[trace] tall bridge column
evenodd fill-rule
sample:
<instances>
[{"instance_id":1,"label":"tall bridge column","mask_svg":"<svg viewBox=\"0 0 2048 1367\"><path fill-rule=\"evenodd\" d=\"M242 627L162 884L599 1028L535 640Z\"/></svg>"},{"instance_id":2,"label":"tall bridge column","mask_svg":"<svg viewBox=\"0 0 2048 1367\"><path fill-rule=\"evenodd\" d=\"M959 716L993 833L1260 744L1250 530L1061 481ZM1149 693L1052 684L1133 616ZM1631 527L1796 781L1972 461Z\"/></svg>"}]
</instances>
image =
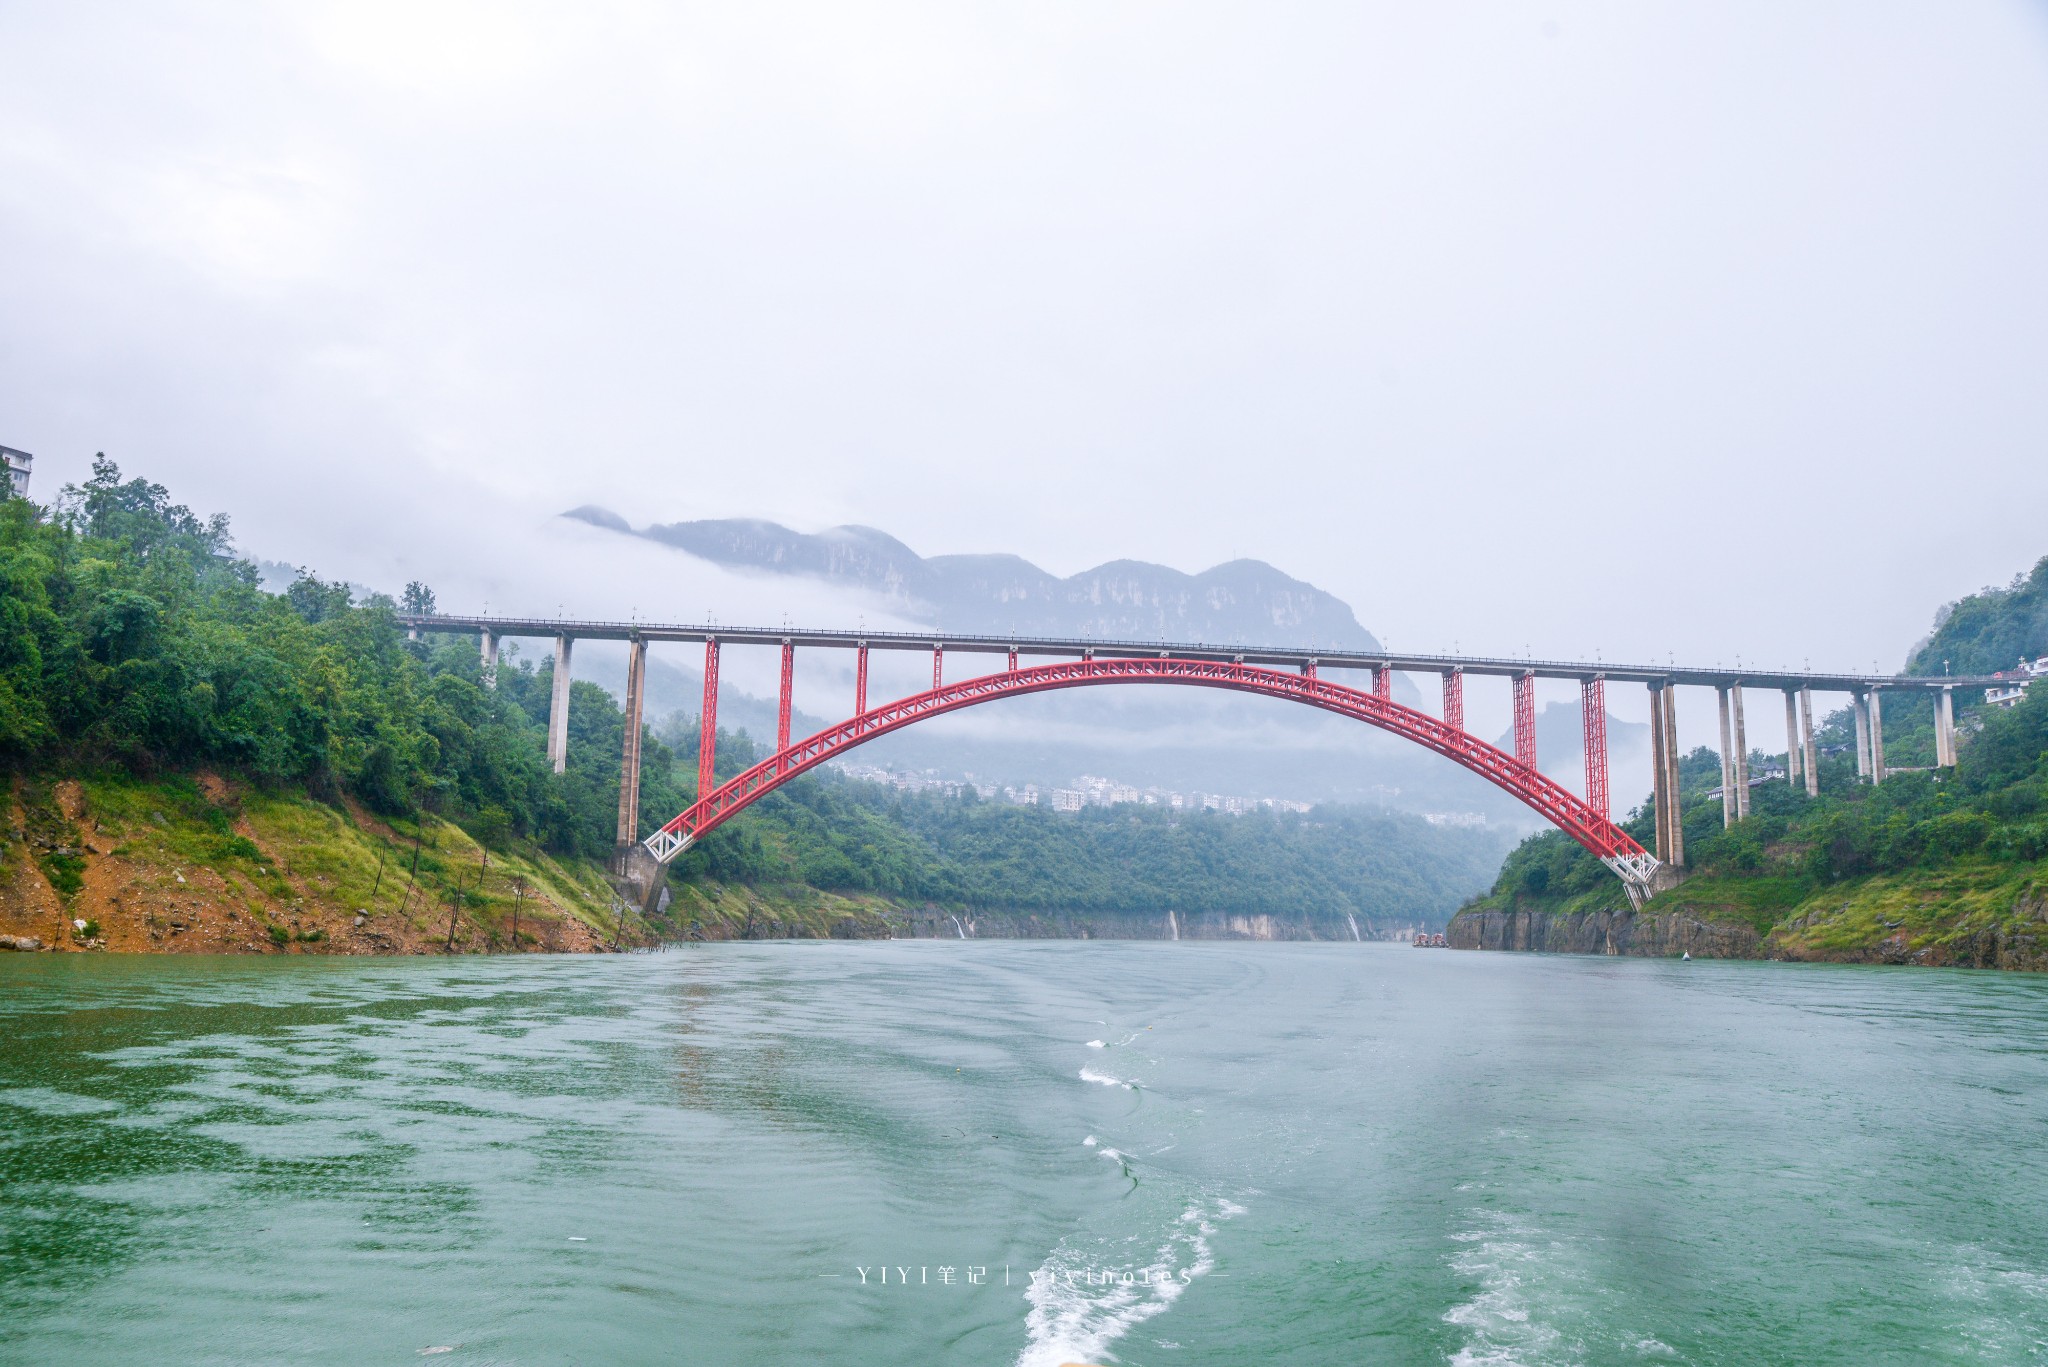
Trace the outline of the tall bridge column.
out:
<instances>
[{"instance_id":1,"label":"tall bridge column","mask_svg":"<svg viewBox=\"0 0 2048 1367\"><path fill-rule=\"evenodd\" d=\"M1532 770L1537 766L1534 695L1534 674L1529 670L1513 678L1514 732L1517 761Z\"/></svg>"},{"instance_id":2,"label":"tall bridge column","mask_svg":"<svg viewBox=\"0 0 2048 1367\"><path fill-rule=\"evenodd\" d=\"M1871 775L1873 784L1882 783L1886 776L1886 769L1883 745L1880 691L1872 688L1868 700L1868 708L1871 757Z\"/></svg>"},{"instance_id":3,"label":"tall bridge column","mask_svg":"<svg viewBox=\"0 0 2048 1367\"><path fill-rule=\"evenodd\" d=\"M1734 771L1736 786L1736 820L1746 819L1750 810L1749 771L1742 686L1738 680L1731 687L1734 734Z\"/></svg>"},{"instance_id":4,"label":"tall bridge column","mask_svg":"<svg viewBox=\"0 0 2048 1367\"><path fill-rule=\"evenodd\" d=\"M1464 729L1463 670L1451 669L1442 673L1442 719L1447 725L1460 732Z\"/></svg>"},{"instance_id":5,"label":"tall bridge column","mask_svg":"<svg viewBox=\"0 0 2048 1367\"><path fill-rule=\"evenodd\" d=\"M1652 750L1653 805L1655 830L1654 852L1661 863L1670 863L1669 798L1666 752L1667 744L1663 703L1663 687L1655 682L1648 685Z\"/></svg>"},{"instance_id":6,"label":"tall bridge column","mask_svg":"<svg viewBox=\"0 0 2048 1367\"><path fill-rule=\"evenodd\" d=\"M1938 767L1948 768L1957 765L1952 690L1944 686L1935 696L1935 713L1936 763Z\"/></svg>"},{"instance_id":7,"label":"tall bridge column","mask_svg":"<svg viewBox=\"0 0 2048 1367\"><path fill-rule=\"evenodd\" d=\"M1685 854L1680 781L1680 751L1677 727L1676 702L1676 686L1667 684L1663 691L1664 730L1666 749L1666 781L1669 814L1670 864L1677 869L1685 866Z\"/></svg>"},{"instance_id":8,"label":"tall bridge column","mask_svg":"<svg viewBox=\"0 0 2048 1367\"><path fill-rule=\"evenodd\" d=\"M1857 778L1867 780L1871 772L1869 734L1869 717L1868 694L1860 691L1852 694L1852 703L1857 761Z\"/></svg>"},{"instance_id":9,"label":"tall bridge column","mask_svg":"<svg viewBox=\"0 0 2048 1367\"><path fill-rule=\"evenodd\" d=\"M1372 690L1374 695L1384 700L1391 700L1391 670L1385 663L1372 669Z\"/></svg>"},{"instance_id":10,"label":"tall bridge column","mask_svg":"<svg viewBox=\"0 0 2048 1367\"><path fill-rule=\"evenodd\" d=\"M1608 750L1604 688L1604 677L1598 675L1581 681L1582 697L1582 718L1587 804L1601 816L1611 820L1611 803L1609 793Z\"/></svg>"},{"instance_id":11,"label":"tall bridge column","mask_svg":"<svg viewBox=\"0 0 2048 1367\"><path fill-rule=\"evenodd\" d=\"M1721 748L1721 783L1724 818L1724 829L1733 825L1737 818L1734 791L1733 746L1730 706L1730 691L1727 685L1717 685Z\"/></svg>"},{"instance_id":12,"label":"tall bridge column","mask_svg":"<svg viewBox=\"0 0 2048 1367\"><path fill-rule=\"evenodd\" d=\"M787 750L790 740L793 693L794 645L786 637L782 643L777 733L777 751Z\"/></svg>"},{"instance_id":13,"label":"tall bridge column","mask_svg":"<svg viewBox=\"0 0 2048 1367\"><path fill-rule=\"evenodd\" d=\"M1806 791L1809 797L1817 797L1819 793L1819 782L1817 752L1813 734L1811 689L1803 686L1799 691L1799 701L1801 730L1800 735Z\"/></svg>"},{"instance_id":14,"label":"tall bridge column","mask_svg":"<svg viewBox=\"0 0 2048 1367\"><path fill-rule=\"evenodd\" d=\"M700 712L700 747L697 795L700 800L709 794L715 785L715 754L717 730L717 709L719 686L719 642L714 638L707 638L706 646L703 699Z\"/></svg>"},{"instance_id":15,"label":"tall bridge column","mask_svg":"<svg viewBox=\"0 0 2048 1367\"><path fill-rule=\"evenodd\" d=\"M640 786L642 734L647 647L645 639L635 638L630 643L626 685L624 738L620 785L616 847L622 857L637 841ZM622 873L624 866L622 860L619 867Z\"/></svg>"},{"instance_id":16,"label":"tall bridge column","mask_svg":"<svg viewBox=\"0 0 2048 1367\"><path fill-rule=\"evenodd\" d=\"M933 691L939 690L943 685L943 646L934 643L933 650Z\"/></svg>"},{"instance_id":17,"label":"tall bridge column","mask_svg":"<svg viewBox=\"0 0 2048 1367\"><path fill-rule=\"evenodd\" d=\"M869 650L868 644L864 641L857 648L855 705L854 716L861 716L867 711L866 703L868 674Z\"/></svg>"},{"instance_id":18,"label":"tall bridge column","mask_svg":"<svg viewBox=\"0 0 2048 1367\"><path fill-rule=\"evenodd\" d=\"M480 649L483 682L485 687L492 690L496 689L499 660L499 641L497 635L489 629L484 629L481 634Z\"/></svg>"},{"instance_id":19,"label":"tall bridge column","mask_svg":"<svg viewBox=\"0 0 2048 1367\"><path fill-rule=\"evenodd\" d=\"M559 634L556 639L556 646L549 725L548 757L556 774L565 774L568 739L568 717L571 694L571 661L574 639L566 634Z\"/></svg>"},{"instance_id":20,"label":"tall bridge column","mask_svg":"<svg viewBox=\"0 0 2048 1367\"><path fill-rule=\"evenodd\" d=\"M1796 788L1799 783L1802 765L1802 758L1797 721L1796 690L1786 689L1784 693L1787 749L1786 774L1788 785Z\"/></svg>"}]
</instances>

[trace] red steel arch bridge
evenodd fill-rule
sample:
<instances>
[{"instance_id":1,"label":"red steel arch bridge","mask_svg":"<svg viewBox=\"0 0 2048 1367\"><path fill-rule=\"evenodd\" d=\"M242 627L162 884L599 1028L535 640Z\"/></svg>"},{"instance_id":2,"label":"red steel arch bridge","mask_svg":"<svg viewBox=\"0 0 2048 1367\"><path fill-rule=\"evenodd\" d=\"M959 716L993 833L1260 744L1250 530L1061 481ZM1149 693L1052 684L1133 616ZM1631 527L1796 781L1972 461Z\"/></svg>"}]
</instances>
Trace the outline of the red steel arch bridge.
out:
<instances>
[{"instance_id":1,"label":"red steel arch bridge","mask_svg":"<svg viewBox=\"0 0 2048 1367\"><path fill-rule=\"evenodd\" d=\"M1745 819L1750 797L1744 689L1783 693L1789 781L1818 794L1812 693L1847 693L1855 710L1859 777L1874 783L1885 778L1881 697L1886 692L1928 692L1936 697L1936 766L1955 763L1953 690L1993 686L1993 679L1686 668L1504 658L992 635L744 628L479 616L399 614L410 633L463 633L478 636L486 682L495 683L500 641L509 638L553 639L555 648L548 751L557 773L565 770L573 646L581 639L615 640L629 644L616 873L651 889L660 869L727 820L785 782L868 741L929 718L1009 697L1083 687L1141 684L1205 687L1293 701L1356 720L1406 738L1478 774L1513 795L1601 860L1621 879L1634 905L1676 880L1685 863L1678 797L1677 688L1712 687L1719 693L1724 823ZM655 642L700 644L705 653L697 802L639 841L639 771L647 650ZM722 785L713 780L721 651L731 645L780 651L779 721L775 752ZM1640 683L1650 690L1655 850L1647 850L1612 822L1604 693L1609 682ZM1538 678L1573 680L1580 686L1585 736L1584 787L1575 793L1537 768L1534 688ZM797 649L853 652L855 684L851 716L804 739L790 737ZM1504 679L1513 693L1514 751L1509 754L1466 731L1463 686L1471 676ZM872 650L925 653L932 662L932 687L872 707L867 696L868 662ZM1394 673L1438 675L1442 702L1437 716L1394 702ZM947 654L1002 657L1003 667L946 682ZM1364 687L1334 681L1327 671L1350 671Z\"/></svg>"}]
</instances>

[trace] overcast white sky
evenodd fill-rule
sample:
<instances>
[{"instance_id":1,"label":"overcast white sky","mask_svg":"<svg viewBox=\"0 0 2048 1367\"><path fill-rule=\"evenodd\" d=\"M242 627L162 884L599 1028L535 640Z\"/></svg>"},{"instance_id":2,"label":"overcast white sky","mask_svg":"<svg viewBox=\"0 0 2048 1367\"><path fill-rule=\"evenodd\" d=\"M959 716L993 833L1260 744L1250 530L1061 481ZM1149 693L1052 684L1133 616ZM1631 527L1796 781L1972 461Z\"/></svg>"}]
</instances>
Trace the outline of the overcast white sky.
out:
<instances>
[{"instance_id":1,"label":"overcast white sky","mask_svg":"<svg viewBox=\"0 0 2048 1367\"><path fill-rule=\"evenodd\" d=\"M1612 4L613 4L10 4L0 8L0 442L34 451L45 496L102 448L204 510L229 510L246 549L379 585L428 577L451 606L528 606L734 621L772 607L663 553L619 555L545 525L561 508L601 502L639 522L728 515L882 526L924 552L1014 550L1064 574L1121 555L1193 569L1254 555L1340 594L1395 647L1894 668L1937 604L2048 555L2048 5L2011 0Z\"/></svg>"}]
</instances>

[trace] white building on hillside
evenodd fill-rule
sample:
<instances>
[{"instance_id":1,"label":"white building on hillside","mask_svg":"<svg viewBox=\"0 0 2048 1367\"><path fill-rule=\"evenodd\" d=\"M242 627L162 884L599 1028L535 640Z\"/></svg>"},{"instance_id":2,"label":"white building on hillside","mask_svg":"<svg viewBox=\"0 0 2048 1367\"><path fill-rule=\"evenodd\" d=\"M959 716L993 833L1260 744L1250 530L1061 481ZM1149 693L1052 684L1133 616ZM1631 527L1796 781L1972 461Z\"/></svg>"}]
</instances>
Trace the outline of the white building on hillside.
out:
<instances>
[{"instance_id":1,"label":"white building on hillside","mask_svg":"<svg viewBox=\"0 0 2048 1367\"><path fill-rule=\"evenodd\" d=\"M4 463L4 468L8 484L8 493L14 497L27 498L34 456L29 453L0 445L0 463Z\"/></svg>"},{"instance_id":2,"label":"white building on hillside","mask_svg":"<svg viewBox=\"0 0 2048 1367\"><path fill-rule=\"evenodd\" d=\"M1990 705L2009 708L2017 704L2035 678L2048 674L2048 655L2031 661L2022 660L2014 671L2001 672L1997 677L2003 682L1986 690L1986 702Z\"/></svg>"}]
</instances>

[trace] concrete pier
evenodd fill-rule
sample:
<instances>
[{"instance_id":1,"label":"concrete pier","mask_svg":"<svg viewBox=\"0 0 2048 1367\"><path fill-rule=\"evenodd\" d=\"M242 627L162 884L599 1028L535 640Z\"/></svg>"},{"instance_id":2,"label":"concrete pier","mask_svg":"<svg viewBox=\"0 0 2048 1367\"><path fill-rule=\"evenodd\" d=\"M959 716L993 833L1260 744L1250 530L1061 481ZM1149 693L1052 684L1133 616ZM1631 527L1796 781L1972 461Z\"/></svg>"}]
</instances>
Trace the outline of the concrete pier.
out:
<instances>
[{"instance_id":1,"label":"concrete pier","mask_svg":"<svg viewBox=\"0 0 2048 1367\"><path fill-rule=\"evenodd\" d=\"M548 757L556 774L565 773L568 742L568 718L571 694L571 662L574 639L567 634L557 635L548 736Z\"/></svg>"},{"instance_id":2,"label":"concrete pier","mask_svg":"<svg viewBox=\"0 0 2048 1367\"><path fill-rule=\"evenodd\" d=\"M1718 693L1721 752L1721 786L1725 828L1733 825L1737 818L1737 800L1734 794L1733 742L1730 707L1730 690L1728 686L1721 686L1716 689Z\"/></svg>"},{"instance_id":3,"label":"concrete pier","mask_svg":"<svg viewBox=\"0 0 2048 1367\"><path fill-rule=\"evenodd\" d=\"M1803 759L1797 721L1797 698L1795 690L1785 690L1784 695L1787 750L1787 781L1789 786L1798 787Z\"/></svg>"},{"instance_id":4,"label":"concrete pier","mask_svg":"<svg viewBox=\"0 0 2048 1367\"><path fill-rule=\"evenodd\" d=\"M499 639L493 631L486 629L481 632L480 645L480 653L483 683L486 689L496 689L499 660Z\"/></svg>"},{"instance_id":5,"label":"concrete pier","mask_svg":"<svg viewBox=\"0 0 2048 1367\"><path fill-rule=\"evenodd\" d=\"M1852 695L1852 708L1854 724L1858 779L1867 781L1871 774L1868 693L1858 692Z\"/></svg>"},{"instance_id":6,"label":"concrete pier","mask_svg":"<svg viewBox=\"0 0 2048 1367\"><path fill-rule=\"evenodd\" d=\"M1667 741L1664 721L1663 688L1653 684L1649 686L1653 781L1653 801L1655 828L1654 853L1661 862L1671 863L1669 792L1668 788Z\"/></svg>"},{"instance_id":7,"label":"concrete pier","mask_svg":"<svg viewBox=\"0 0 2048 1367\"><path fill-rule=\"evenodd\" d=\"M642 721L644 706L647 644L643 639L630 643L624 710L625 719L618 815L616 872L624 874L626 855L637 842L641 769Z\"/></svg>"},{"instance_id":8,"label":"concrete pier","mask_svg":"<svg viewBox=\"0 0 2048 1367\"><path fill-rule=\"evenodd\" d=\"M1954 767L1957 762L1954 725L1953 694L1950 689L1943 689L1936 695L1935 707L1936 761L1938 767Z\"/></svg>"},{"instance_id":9,"label":"concrete pier","mask_svg":"<svg viewBox=\"0 0 2048 1367\"><path fill-rule=\"evenodd\" d=\"M1663 691L1664 727L1666 746L1666 784L1668 793L1670 854L1669 862L1675 869L1685 867L1685 851L1680 782L1680 747L1677 728L1675 684L1668 684Z\"/></svg>"},{"instance_id":10,"label":"concrete pier","mask_svg":"<svg viewBox=\"0 0 2048 1367\"><path fill-rule=\"evenodd\" d=\"M1886 769L1883 745L1880 692L1873 688L1868 695L1868 722L1871 757L1871 775L1873 783L1882 783L1886 776Z\"/></svg>"},{"instance_id":11,"label":"concrete pier","mask_svg":"<svg viewBox=\"0 0 2048 1367\"><path fill-rule=\"evenodd\" d=\"M1750 811L1749 771L1742 685L1737 681L1731 687L1734 736L1733 770L1736 787L1736 820L1746 819Z\"/></svg>"},{"instance_id":12,"label":"concrete pier","mask_svg":"<svg viewBox=\"0 0 2048 1367\"><path fill-rule=\"evenodd\" d=\"M1813 730L1811 689L1802 687L1799 691L1799 700L1801 724L1801 743L1806 791L1809 797L1817 797L1819 793L1818 760Z\"/></svg>"}]
</instances>

